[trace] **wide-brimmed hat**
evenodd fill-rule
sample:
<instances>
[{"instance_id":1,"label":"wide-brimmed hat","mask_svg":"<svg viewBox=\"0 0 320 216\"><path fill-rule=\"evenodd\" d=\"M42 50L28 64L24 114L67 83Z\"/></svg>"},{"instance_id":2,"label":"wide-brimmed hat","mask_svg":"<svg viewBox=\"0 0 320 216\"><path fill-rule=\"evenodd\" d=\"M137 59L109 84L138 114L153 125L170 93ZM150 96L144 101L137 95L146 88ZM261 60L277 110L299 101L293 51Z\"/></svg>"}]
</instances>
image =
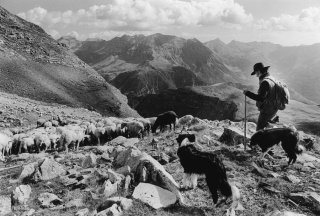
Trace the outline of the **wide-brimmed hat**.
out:
<instances>
[{"instance_id":1,"label":"wide-brimmed hat","mask_svg":"<svg viewBox=\"0 0 320 216\"><path fill-rule=\"evenodd\" d=\"M266 67L262 64L264 63L258 62L260 63L256 63L253 67L254 71L250 74L253 75L254 75L257 73L255 72L259 70L262 74L268 71L268 68L271 66L266 66Z\"/></svg>"}]
</instances>

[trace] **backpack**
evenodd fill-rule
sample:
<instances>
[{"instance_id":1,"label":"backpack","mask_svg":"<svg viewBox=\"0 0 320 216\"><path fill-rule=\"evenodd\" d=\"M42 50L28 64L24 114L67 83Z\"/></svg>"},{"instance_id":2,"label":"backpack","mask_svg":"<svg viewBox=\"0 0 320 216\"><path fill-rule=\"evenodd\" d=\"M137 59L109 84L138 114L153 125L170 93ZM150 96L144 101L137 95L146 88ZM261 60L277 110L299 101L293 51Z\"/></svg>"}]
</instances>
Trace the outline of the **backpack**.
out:
<instances>
[{"instance_id":1,"label":"backpack","mask_svg":"<svg viewBox=\"0 0 320 216\"><path fill-rule=\"evenodd\" d=\"M280 110L284 110L286 108L286 104L288 104L290 99L290 94L288 88L286 84L276 80L274 78L270 77L267 77L263 80L266 80L267 79L272 81L275 85L275 101L274 105Z\"/></svg>"}]
</instances>

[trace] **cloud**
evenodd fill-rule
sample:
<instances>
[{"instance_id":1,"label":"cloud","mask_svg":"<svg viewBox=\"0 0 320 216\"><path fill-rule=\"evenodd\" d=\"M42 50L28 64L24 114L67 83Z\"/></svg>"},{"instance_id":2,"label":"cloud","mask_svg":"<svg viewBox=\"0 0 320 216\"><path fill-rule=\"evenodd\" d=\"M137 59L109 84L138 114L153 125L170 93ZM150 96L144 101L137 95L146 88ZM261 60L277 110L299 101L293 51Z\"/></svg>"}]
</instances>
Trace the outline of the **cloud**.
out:
<instances>
[{"instance_id":1,"label":"cloud","mask_svg":"<svg viewBox=\"0 0 320 216\"><path fill-rule=\"evenodd\" d=\"M95 5L88 8L75 11L48 11L44 8L38 7L22 13L18 14L21 17L42 26L54 27L59 26L64 26L65 28L70 25L83 26L94 28L98 28L110 31L144 31L157 30L174 26L224 26L222 25L240 27L245 24L250 23L253 19L251 14L246 13L243 7L233 0L152 0L109 0L103 5Z\"/></svg>"},{"instance_id":2,"label":"cloud","mask_svg":"<svg viewBox=\"0 0 320 216\"><path fill-rule=\"evenodd\" d=\"M320 30L320 8L314 7L308 7L310 8L303 9L300 13L295 15L283 14L277 17L273 17L269 19L265 20L262 20L264 19L258 21L254 24L255 28L265 30L269 30L292 31L298 31L319 32Z\"/></svg>"}]
</instances>

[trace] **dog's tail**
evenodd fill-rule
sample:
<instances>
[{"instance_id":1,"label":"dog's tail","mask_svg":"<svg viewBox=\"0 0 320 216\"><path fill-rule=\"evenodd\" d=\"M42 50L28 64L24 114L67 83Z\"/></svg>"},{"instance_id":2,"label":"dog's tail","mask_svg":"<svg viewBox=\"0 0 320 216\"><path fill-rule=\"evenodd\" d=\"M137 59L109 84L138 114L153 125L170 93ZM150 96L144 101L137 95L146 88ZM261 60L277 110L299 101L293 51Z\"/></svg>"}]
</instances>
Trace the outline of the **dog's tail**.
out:
<instances>
[{"instance_id":1,"label":"dog's tail","mask_svg":"<svg viewBox=\"0 0 320 216\"><path fill-rule=\"evenodd\" d=\"M297 144L295 148L295 153L300 154L304 151L305 151L305 149L302 145L298 144Z\"/></svg>"}]
</instances>

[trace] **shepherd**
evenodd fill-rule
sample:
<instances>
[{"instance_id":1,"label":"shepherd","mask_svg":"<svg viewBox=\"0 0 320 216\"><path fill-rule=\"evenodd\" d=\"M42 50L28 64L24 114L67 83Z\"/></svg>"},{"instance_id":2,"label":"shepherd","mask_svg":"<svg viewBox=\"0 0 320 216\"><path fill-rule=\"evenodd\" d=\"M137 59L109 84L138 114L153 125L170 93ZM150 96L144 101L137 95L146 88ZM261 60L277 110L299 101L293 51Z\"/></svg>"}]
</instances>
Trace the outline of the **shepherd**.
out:
<instances>
[{"instance_id":1,"label":"shepherd","mask_svg":"<svg viewBox=\"0 0 320 216\"><path fill-rule=\"evenodd\" d=\"M259 84L258 95L252 92L244 89L243 93L251 99L256 101L256 106L260 112L257 123L256 131L263 129L267 126L269 122L273 122L279 119L277 115L278 110L283 110L288 103L290 95L286 85L278 81L271 76L268 70L270 66L265 66L260 62L255 64L253 68L254 70L250 75L256 75L259 80Z\"/></svg>"}]
</instances>

